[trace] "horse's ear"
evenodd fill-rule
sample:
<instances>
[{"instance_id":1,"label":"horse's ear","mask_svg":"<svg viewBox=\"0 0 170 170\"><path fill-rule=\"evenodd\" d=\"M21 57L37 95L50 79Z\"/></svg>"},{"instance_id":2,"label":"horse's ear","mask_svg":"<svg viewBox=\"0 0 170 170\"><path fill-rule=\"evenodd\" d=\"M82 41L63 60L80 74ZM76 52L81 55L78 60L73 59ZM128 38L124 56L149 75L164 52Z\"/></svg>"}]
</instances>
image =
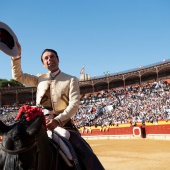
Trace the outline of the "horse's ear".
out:
<instances>
[{"instance_id":1,"label":"horse's ear","mask_svg":"<svg viewBox=\"0 0 170 170\"><path fill-rule=\"evenodd\" d=\"M26 130L29 135L33 135L37 133L40 129L43 123L43 116L38 116L40 117L36 117L34 122L26 129L28 130Z\"/></svg>"},{"instance_id":2,"label":"horse's ear","mask_svg":"<svg viewBox=\"0 0 170 170\"><path fill-rule=\"evenodd\" d=\"M8 126L6 125L0 120L0 135L2 135L8 131Z\"/></svg>"}]
</instances>

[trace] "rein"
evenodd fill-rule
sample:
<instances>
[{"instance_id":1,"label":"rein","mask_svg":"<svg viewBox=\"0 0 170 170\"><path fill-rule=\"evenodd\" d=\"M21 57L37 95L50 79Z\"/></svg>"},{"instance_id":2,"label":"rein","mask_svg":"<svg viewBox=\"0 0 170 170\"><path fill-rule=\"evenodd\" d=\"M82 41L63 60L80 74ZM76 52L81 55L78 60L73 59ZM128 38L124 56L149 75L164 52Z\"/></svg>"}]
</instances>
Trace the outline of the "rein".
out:
<instances>
[{"instance_id":1,"label":"rein","mask_svg":"<svg viewBox=\"0 0 170 170\"><path fill-rule=\"evenodd\" d=\"M30 146L16 150L10 150L5 148L2 144L1 142L1 149L5 152L9 154L14 155L20 154L26 152L30 150L36 146L37 146L37 142L35 140L35 142L30 145Z\"/></svg>"}]
</instances>

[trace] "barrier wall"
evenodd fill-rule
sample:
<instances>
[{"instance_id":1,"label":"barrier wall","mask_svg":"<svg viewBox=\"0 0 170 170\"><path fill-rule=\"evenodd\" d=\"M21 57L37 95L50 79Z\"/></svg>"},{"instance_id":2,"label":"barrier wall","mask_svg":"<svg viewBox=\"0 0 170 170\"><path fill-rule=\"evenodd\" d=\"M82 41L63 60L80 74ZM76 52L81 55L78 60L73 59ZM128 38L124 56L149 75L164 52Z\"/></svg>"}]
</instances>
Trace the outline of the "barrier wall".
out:
<instances>
[{"instance_id":1,"label":"barrier wall","mask_svg":"<svg viewBox=\"0 0 170 170\"><path fill-rule=\"evenodd\" d=\"M82 131L79 132L83 135L81 136L86 136L93 135L91 136L98 135L128 135L132 134L133 128L131 127L123 127L121 128L106 128L101 130L99 129L95 129L89 130L91 129L85 129Z\"/></svg>"},{"instance_id":2,"label":"barrier wall","mask_svg":"<svg viewBox=\"0 0 170 170\"><path fill-rule=\"evenodd\" d=\"M92 136L109 135L132 135L136 137L140 137L144 138L148 137L146 136L152 134L152 135L161 134L170 134L170 124L166 124L168 125L160 125L144 126L140 126L122 127L112 127L100 129L93 129L89 128L81 129L80 132L82 136Z\"/></svg>"},{"instance_id":3,"label":"barrier wall","mask_svg":"<svg viewBox=\"0 0 170 170\"><path fill-rule=\"evenodd\" d=\"M170 134L170 125L155 125L153 126L145 126L146 134Z\"/></svg>"}]
</instances>

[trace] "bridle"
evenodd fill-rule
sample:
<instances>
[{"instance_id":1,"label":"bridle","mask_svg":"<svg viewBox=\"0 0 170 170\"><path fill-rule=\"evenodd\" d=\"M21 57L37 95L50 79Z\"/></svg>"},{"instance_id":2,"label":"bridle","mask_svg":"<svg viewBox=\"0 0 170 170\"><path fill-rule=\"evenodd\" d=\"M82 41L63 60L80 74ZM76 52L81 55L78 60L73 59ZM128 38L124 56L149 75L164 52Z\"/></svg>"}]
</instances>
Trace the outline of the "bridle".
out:
<instances>
[{"instance_id":1,"label":"bridle","mask_svg":"<svg viewBox=\"0 0 170 170\"><path fill-rule=\"evenodd\" d=\"M38 141L34 141L30 146L16 150L12 150L5 148L2 144L1 142L1 149L5 152L12 155L18 155L26 152L32 149L36 146L38 149L37 142Z\"/></svg>"},{"instance_id":2,"label":"bridle","mask_svg":"<svg viewBox=\"0 0 170 170\"><path fill-rule=\"evenodd\" d=\"M22 148L14 150L6 148L7 147L3 145L3 140L0 144L0 150L1 150L9 156L12 155L17 156L17 160L18 164L17 162L18 167L23 166L21 165L22 163L19 158L20 154L23 154L30 155L26 153L32 150L33 150L33 152L35 156L35 162L34 166L36 167L33 167L37 170L39 169L37 168L41 165L38 165L42 163L40 162L39 161L40 150L39 145L38 139L35 135L34 138L32 142L27 146L25 146ZM51 170L52 168L52 161L49 162L51 162L49 166ZM40 131L36 134L38 135Z\"/></svg>"},{"instance_id":3,"label":"bridle","mask_svg":"<svg viewBox=\"0 0 170 170\"><path fill-rule=\"evenodd\" d=\"M14 156L14 160L15 160L15 156L18 156L16 157L17 159L16 158L17 164L14 166L19 165L16 167L22 167L22 164L20 160L19 162L19 158L18 160L20 154L26 153L26 152L31 150L32 149L36 147L37 148L36 151L37 149L36 154L35 166L37 170L38 162L38 152L39 154L38 149L37 141L34 141L32 144L27 147L21 148L22 149L12 150L8 149L4 147L2 143L1 144L1 150L5 152L6 154L7 152L7 156L12 155Z\"/></svg>"},{"instance_id":4,"label":"bridle","mask_svg":"<svg viewBox=\"0 0 170 170\"><path fill-rule=\"evenodd\" d=\"M33 142L31 142L33 143L28 146L17 150L11 150L4 147L2 143L1 144L1 149L5 152L12 155L18 155L26 152L34 148L35 147L36 147L38 151L38 147L37 143L38 143L36 138L34 138Z\"/></svg>"}]
</instances>

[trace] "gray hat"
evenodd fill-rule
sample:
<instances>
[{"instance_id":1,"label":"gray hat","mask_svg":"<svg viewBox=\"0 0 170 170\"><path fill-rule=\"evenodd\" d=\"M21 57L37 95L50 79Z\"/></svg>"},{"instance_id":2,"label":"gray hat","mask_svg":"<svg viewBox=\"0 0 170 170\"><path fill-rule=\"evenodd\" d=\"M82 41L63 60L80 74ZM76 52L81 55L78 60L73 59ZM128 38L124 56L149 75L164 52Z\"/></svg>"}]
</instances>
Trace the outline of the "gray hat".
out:
<instances>
[{"instance_id":1,"label":"gray hat","mask_svg":"<svg viewBox=\"0 0 170 170\"><path fill-rule=\"evenodd\" d=\"M9 26L4 23L0 21L0 50L1 50L5 53L10 56L16 57L18 54L18 47L17 47L16 43L18 40L15 34Z\"/></svg>"}]
</instances>

